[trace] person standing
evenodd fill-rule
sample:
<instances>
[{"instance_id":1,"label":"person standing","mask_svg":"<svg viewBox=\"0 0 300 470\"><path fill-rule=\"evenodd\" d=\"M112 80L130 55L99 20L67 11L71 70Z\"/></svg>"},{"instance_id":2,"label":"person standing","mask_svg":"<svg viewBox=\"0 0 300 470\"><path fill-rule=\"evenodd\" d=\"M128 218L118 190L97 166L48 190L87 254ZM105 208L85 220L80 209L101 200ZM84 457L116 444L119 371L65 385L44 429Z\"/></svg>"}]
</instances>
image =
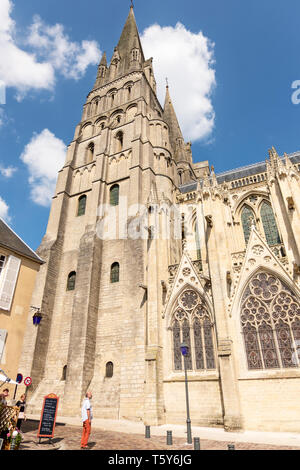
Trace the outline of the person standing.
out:
<instances>
[{"instance_id":1,"label":"person standing","mask_svg":"<svg viewBox=\"0 0 300 470\"><path fill-rule=\"evenodd\" d=\"M7 388L2 391L4 392L0 394L0 404L7 406L7 402L6 398L7 399L9 395L9 388L8 390Z\"/></svg>"},{"instance_id":2,"label":"person standing","mask_svg":"<svg viewBox=\"0 0 300 470\"><path fill-rule=\"evenodd\" d=\"M81 448L83 449L87 449L88 447L88 442L91 431L91 422L93 418L92 410L92 406L90 401L92 398L92 392L88 391L82 405L82 415L83 429L81 443Z\"/></svg>"},{"instance_id":3,"label":"person standing","mask_svg":"<svg viewBox=\"0 0 300 470\"><path fill-rule=\"evenodd\" d=\"M19 401L17 401L16 406L20 408L20 411L18 416L17 425L17 429L21 430L21 427L24 420L26 420L25 410L26 404L26 396L25 394L21 395L21 396Z\"/></svg>"}]
</instances>

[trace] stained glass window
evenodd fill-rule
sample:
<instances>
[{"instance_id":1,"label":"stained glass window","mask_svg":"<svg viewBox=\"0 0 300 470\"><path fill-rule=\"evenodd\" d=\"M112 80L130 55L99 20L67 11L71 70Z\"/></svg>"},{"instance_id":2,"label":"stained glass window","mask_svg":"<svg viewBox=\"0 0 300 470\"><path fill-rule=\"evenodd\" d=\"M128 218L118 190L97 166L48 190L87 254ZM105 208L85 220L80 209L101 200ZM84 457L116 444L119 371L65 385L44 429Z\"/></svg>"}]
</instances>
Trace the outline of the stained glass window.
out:
<instances>
[{"instance_id":1,"label":"stained glass window","mask_svg":"<svg viewBox=\"0 0 300 470\"><path fill-rule=\"evenodd\" d=\"M250 207L246 205L243 209L241 217L242 225L244 233L245 241L247 243L249 239L251 231L251 225L253 220L255 224L255 215L253 211Z\"/></svg>"},{"instance_id":2,"label":"stained glass window","mask_svg":"<svg viewBox=\"0 0 300 470\"><path fill-rule=\"evenodd\" d=\"M174 370L183 370L183 365L180 347L181 343L184 342L189 346L189 353L186 357L186 365L188 370L204 370L215 369L215 356L214 333L213 325L211 321L209 312L206 304L199 294L194 290L188 287L179 297L174 308L172 328L173 336L173 346Z\"/></svg>"},{"instance_id":3,"label":"stained glass window","mask_svg":"<svg viewBox=\"0 0 300 470\"><path fill-rule=\"evenodd\" d=\"M77 216L81 216L85 214L86 208L86 203L87 197L84 195L80 197L78 201L78 209Z\"/></svg>"},{"instance_id":4,"label":"stained glass window","mask_svg":"<svg viewBox=\"0 0 300 470\"><path fill-rule=\"evenodd\" d=\"M198 224L196 220L195 229L195 234L196 252L196 258L197 260L201 260L200 240L199 233Z\"/></svg>"},{"instance_id":5,"label":"stained glass window","mask_svg":"<svg viewBox=\"0 0 300 470\"><path fill-rule=\"evenodd\" d=\"M300 304L299 300L287 285L274 275L266 272L260 271L251 279L243 295L241 313L241 322L243 333L248 366L249 369L261 369L284 368L299 367L299 361L298 357L295 358L295 346L300 345Z\"/></svg>"},{"instance_id":6,"label":"stained glass window","mask_svg":"<svg viewBox=\"0 0 300 470\"><path fill-rule=\"evenodd\" d=\"M113 206L118 206L119 204L119 185L115 185L111 187L110 192L110 204Z\"/></svg>"},{"instance_id":7,"label":"stained glass window","mask_svg":"<svg viewBox=\"0 0 300 470\"><path fill-rule=\"evenodd\" d=\"M266 203L268 202L263 202L262 206L261 207L261 218L265 234L266 240L268 244L269 245L280 244L281 242L277 227L277 226L274 214L270 204Z\"/></svg>"},{"instance_id":8,"label":"stained glass window","mask_svg":"<svg viewBox=\"0 0 300 470\"><path fill-rule=\"evenodd\" d=\"M173 326L173 349L174 365L174 369L177 370L182 370L182 357L180 347L181 342L180 337L180 329L179 322L175 319Z\"/></svg>"}]
</instances>

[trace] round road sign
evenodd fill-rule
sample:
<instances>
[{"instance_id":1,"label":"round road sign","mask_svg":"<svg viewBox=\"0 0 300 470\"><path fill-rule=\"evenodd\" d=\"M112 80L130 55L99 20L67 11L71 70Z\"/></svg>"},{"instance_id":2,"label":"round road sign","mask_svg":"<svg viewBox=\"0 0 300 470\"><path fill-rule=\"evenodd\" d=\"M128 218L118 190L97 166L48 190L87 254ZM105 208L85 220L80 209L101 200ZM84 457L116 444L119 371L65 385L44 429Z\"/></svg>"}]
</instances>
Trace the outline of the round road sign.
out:
<instances>
[{"instance_id":1,"label":"round road sign","mask_svg":"<svg viewBox=\"0 0 300 470\"><path fill-rule=\"evenodd\" d=\"M32 380L31 377L27 377L24 379L24 383L26 386L30 386L32 384Z\"/></svg>"}]
</instances>

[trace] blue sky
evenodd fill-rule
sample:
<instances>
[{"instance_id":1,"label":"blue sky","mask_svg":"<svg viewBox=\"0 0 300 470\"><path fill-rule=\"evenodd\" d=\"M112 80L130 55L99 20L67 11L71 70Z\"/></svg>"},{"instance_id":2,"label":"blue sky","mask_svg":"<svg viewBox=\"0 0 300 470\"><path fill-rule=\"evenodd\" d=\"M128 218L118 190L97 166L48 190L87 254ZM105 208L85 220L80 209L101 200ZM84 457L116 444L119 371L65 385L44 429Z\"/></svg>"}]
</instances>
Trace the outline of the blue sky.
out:
<instances>
[{"instance_id":1,"label":"blue sky","mask_svg":"<svg viewBox=\"0 0 300 470\"><path fill-rule=\"evenodd\" d=\"M248 3L237 0L188 0L184 2L176 0L134 0L134 11L144 47L154 58L154 70L158 80L160 100L164 93L161 77L168 75L171 95L187 141L192 138L193 161L207 160L219 172L264 160L270 147L274 144L279 154L290 153L300 150L300 104L292 104L292 83L300 78L300 44L299 25L300 1L252 0ZM34 249L38 247L45 232L50 208L43 198L34 196L34 192L48 184L50 192L53 184L53 170L59 159L52 163L50 151L38 156L34 151L34 138L41 137L52 139L52 150L60 155L73 138L75 127L81 119L82 106L96 78L98 54L106 50L109 60L117 43L129 11L130 0L86 0L82 2L75 0L0 0L0 11L8 13L8 5L13 6L7 16L12 23L8 32L5 14L0 14L0 49L1 53L0 78L6 82L6 105L0 105L0 197L5 203L6 216L14 230ZM205 104L208 118L194 128L189 118L193 117L182 93L184 81L193 80L196 86L189 96L198 103L195 113ZM56 25L60 25L56 35L66 45L62 61L55 61L53 53L60 50L52 30ZM155 38L169 45L170 55L164 59L157 47L150 50ZM185 49L176 48L176 40L190 40L194 48L192 55ZM25 67L20 59L21 52L27 53L33 63ZM3 40L14 44L16 55L11 55L3 45ZM48 40L43 50L33 34L33 24L40 40ZM170 58L175 58L176 67L171 67ZM181 30L175 28L178 21L182 25ZM16 61L15 67L9 68L12 60ZM41 166L35 167L35 157ZM155 24L159 27L150 29L144 31Z\"/></svg>"}]
</instances>

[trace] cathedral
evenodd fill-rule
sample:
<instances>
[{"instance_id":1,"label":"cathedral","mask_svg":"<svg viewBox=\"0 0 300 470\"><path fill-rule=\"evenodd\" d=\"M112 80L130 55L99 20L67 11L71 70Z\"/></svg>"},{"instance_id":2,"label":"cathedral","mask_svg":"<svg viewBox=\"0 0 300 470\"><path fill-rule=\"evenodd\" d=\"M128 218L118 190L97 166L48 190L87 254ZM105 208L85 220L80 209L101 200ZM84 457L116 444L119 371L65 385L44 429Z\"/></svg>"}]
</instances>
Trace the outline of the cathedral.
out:
<instances>
[{"instance_id":1,"label":"cathedral","mask_svg":"<svg viewBox=\"0 0 300 470\"><path fill-rule=\"evenodd\" d=\"M266 161L217 174L207 161L194 163L190 143L185 142L172 104L171 91L167 85L164 107L158 101L152 61L144 56L132 5L110 63L104 53L99 65L95 83L85 102L81 121L68 148L64 166L59 172L46 232L37 253L44 262L38 274L31 304L42 309L42 321L37 328L29 317L19 369L34 380L28 391L28 412L40 414L44 395L54 393L60 397L58 415L79 417L82 400L87 390L92 390L94 416L107 419L140 421L147 425L184 424L186 419L185 382L185 365L187 372L192 425L219 427L229 430L300 431L300 404L298 392L300 388L300 304L300 153L279 156L273 146L267 153ZM180 347L183 342L189 347L184 361Z\"/></svg>"}]
</instances>

